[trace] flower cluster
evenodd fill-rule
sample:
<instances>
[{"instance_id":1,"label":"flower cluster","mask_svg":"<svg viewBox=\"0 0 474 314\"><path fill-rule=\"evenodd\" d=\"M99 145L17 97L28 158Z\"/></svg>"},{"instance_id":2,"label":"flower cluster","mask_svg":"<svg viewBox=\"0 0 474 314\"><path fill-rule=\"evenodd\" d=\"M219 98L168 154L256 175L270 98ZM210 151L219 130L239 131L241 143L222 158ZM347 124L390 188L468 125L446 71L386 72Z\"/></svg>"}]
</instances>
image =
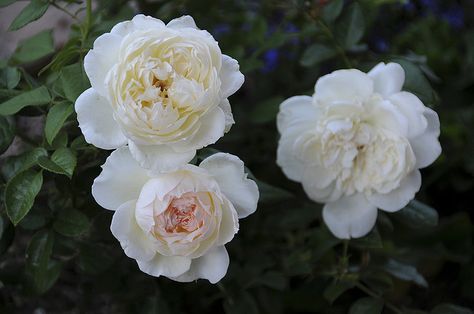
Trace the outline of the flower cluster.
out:
<instances>
[{"instance_id":1,"label":"flower cluster","mask_svg":"<svg viewBox=\"0 0 474 314\"><path fill-rule=\"evenodd\" d=\"M186 282L204 278L215 284L225 275L229 264L229 258L224 245L232 239L238 230L238 220L256 211L259 192L255 182L247 178L243 163L237 156L221 153L210 156L198 166L188 164L196 154L196 150L214 143L228 131L234 122L228 98L240 88L244 80L237 61L222 53L215 39L206 31L198 29L193 19L187 15L165 24L156 18L138 15L131 20L117 24L111 31L97 38L84 60L84 67L92 86L78 97L75 106L80 127L88 143L103 149L115 149L107 160L100 175L95 179L92 189L94 198L102 207L114 211L111 230L128 256L136 260L141 271L154 276L165 276L173 280Z\"/></svg>"},{"instance_id":2,"label":"flower cluster","mask_svg":"<svg viewBox=\"0 0 474 314\"><path fill-rule=\"evenodd\" d=\"M288 178L302 183L304 190L312 200L325 203L322 216L332 233L340 238L360 237L366 235L374 226L377 216L377 208L390 212L400 210L412 199L421 186L421 176L418 169L428 166L439 156L441 149L438 139L440 128L438 116L432 109L428 108L413 94L401 90L405 79L404 69L397 63L380 63L367 74L355 69L336 71L322 77L316 82L314 96L293 96L281 104L277 120L278 129L281 135L278 148L277 162Z\"/></svg>"}]
</instances>

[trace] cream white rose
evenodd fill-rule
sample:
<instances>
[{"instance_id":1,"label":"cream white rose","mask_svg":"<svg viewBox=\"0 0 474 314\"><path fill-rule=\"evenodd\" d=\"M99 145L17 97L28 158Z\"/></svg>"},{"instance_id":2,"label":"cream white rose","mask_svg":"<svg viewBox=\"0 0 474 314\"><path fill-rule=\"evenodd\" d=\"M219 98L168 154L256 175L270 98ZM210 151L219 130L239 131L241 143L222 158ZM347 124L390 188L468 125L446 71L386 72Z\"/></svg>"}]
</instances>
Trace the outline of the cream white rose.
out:
<instances>
[{"instance_id":1,"label":"cream white rose","mask_svg":"<svg viewBox=\"0 0 474 314\"><path fill-rule=\"evenodd\" d=\"M127 256L136 260L140 269L144 272L153 276L164 276L176 281L187 282L202 278L214 283L218 282L226 273L229 263L229 257L224 245L232 239L238 230L238 219L248 216L256 210L259 193L256 183L248 178L244 171L244 164L238 157L223 153L214 154L206 159L198 166L188 164L169 172L157 174L143 168L135 161L127 146L113 151L103 166L101 174L96 178L92 187L92 193L98 204L107 209L115 211L111 226L112 233L119 241Z\"/></svg>"},{"instance_id":2,"label":"cream white rose","mask_svg":"<svg viewBox=\"0 0 474 314\"><path fill-rule=\"evenodd\" d=\"M375 224L378 208L392 213L406 206L421 186L421 176L418 169L428 166L441 154L441 148L438 139L440 128L438 116L434 111L427 107L413 94L401 91L405 77L404 69L396 63L380 63L367 74L355 69L336 71L322 77L316 82L314 97L304 96L291 97L281 104L276 124L281 135L278 148L277 162L287 177L302 184L305 191L311 199L324 203L323 218L330 230L339 238L361 237L367 234Z\"/></svg>"},{"instance_id":3,"label":"cream white rose","mask_svg":"<svg viewBox=\"0 0 474 314\"><path fill-rule=\"evenodd\" d=\"M103 149L114 149L128 144L135 159L144 167L159 170L167 170L188 162L195 156L196 150L216 142L234 123L228 98L240 88L244 80L237 61L222 53L216 41L207 31L198 29L192 17L184 16L173 20L165 25L161 20L138 14L130 21L122 22L113 27L110 33L104 34L97 38L84 60L84 67L92 87L80 95L75 104L79 125L87 142Z\"/></svg>"}]
</instances>

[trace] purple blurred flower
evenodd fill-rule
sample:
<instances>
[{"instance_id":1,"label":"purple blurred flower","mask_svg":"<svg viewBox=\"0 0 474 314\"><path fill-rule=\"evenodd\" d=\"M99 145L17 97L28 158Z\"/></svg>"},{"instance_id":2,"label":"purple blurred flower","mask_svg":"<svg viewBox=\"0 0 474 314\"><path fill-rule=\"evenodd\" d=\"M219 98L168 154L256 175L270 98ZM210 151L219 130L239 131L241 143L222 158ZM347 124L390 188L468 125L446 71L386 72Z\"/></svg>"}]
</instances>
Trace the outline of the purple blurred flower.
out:
<instances>
[{"instance_id":1,"label":"purple blurred flower","mask_svg":"<svg viewBox=\"0 0 474 314\"><path fill-rule=\"evenodd\" d=\"M454 5L440 15L445 20L454 28L458 29L463 27L464 23L464 14L463 10L460 6L456 5Z\"/></svg>"}]
</instances>

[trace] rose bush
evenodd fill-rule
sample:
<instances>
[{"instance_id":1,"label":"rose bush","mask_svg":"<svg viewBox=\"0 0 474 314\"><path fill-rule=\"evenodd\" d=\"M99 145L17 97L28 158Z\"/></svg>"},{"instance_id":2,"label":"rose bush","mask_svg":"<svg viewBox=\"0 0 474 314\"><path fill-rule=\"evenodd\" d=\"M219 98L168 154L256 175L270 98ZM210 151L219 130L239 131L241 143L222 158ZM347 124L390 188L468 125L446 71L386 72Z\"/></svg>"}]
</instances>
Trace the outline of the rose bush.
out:
<instances>
[{"instance_id":1,"label":"rose bush","mask_svg":"<svg viewBox=\"0 0 474 314\"><path fill-rule=\"evenodd\" d=\"M128 144L130 151L134 157L143 167L164 170L172 168L189 161L195 156L196 150L215 142L234 124L231 108L227 98L239 89L244 80L237 61L222 53L216 41L207 31L198 29L192 17L186 16L172 20L166 26L161 20L138 14L132 20L119 23L108 33L101 35L95 40L93 49L89 51L84 60L84 67L92 87L80 95L75 104L79 125L87 142L103 149L114 149Z\"/></svg>"},{"instance_id":2,"label":"rose bush","mask_svg":"<svg viewBox=\"0 0 474 314\"><path fill-rule=\"evenodd\" d=\"M199 167L189 164L171 172L156 174L141 167L133 158L127 146L114 151L107 160L100 175L95 179L92 190L95 200L104 208L115 211L111 226L112 233L119 241L127 256L136 259L139 267L142 271L153 276L165 276L176 281L187 282L202 278L208 279L212 284L217 282L226 274L229 263L229 258L224 245L232 239L239 229L238 219L246 217L256 210L259 193L256 183L248 178L244 171L244 164L238 157L223 153L217 153L203 160Z\"/></svg>"},{"instance_id":3,"label":"rose bush","mask_svg":"<svg viewBox=\"0 0 474 314\"><path fill-rule=\"evenodd\" d=\"M401 91L405 78L404 69L397 63L380 63L367 74L355 69L335 71L318 79L313 96L298 96L289 98L281 104L276 124L281 135L279 143L277 162L287 177L302 184L305 191L312 200L325 203L323 210L323 218L330 230L339 238L363 237L373 228L377 217L377 208L393 213L407 205L421 187L421 176L418 169L428 166L440 155L441 149L438 139L440 132L439 120L436 112L426 106L412 93Z\"/></svg>"}]
</instances>

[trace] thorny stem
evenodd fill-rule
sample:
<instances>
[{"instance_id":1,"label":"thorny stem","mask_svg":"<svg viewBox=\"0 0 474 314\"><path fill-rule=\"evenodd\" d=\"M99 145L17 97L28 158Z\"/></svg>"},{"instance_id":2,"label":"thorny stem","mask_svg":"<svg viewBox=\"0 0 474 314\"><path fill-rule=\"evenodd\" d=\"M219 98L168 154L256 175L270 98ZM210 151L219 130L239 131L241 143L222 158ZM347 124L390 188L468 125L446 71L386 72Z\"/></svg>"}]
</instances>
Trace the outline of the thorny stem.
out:
<instances>
[{"instance_id":1,"label":"thorny stem","mask_svg":"<svg viewBox=\"0 0 474 314\"><path fill-rule=\"evenodd\" d=\"M326 24L326 23L319 18L315 18L317 23L321 28L325 34L332 42L335 48L341 57L346 67L351 68L353 67L352 64L346 54L344 50L337 41L332 32Z\"/></svg>"}]
</instances>

